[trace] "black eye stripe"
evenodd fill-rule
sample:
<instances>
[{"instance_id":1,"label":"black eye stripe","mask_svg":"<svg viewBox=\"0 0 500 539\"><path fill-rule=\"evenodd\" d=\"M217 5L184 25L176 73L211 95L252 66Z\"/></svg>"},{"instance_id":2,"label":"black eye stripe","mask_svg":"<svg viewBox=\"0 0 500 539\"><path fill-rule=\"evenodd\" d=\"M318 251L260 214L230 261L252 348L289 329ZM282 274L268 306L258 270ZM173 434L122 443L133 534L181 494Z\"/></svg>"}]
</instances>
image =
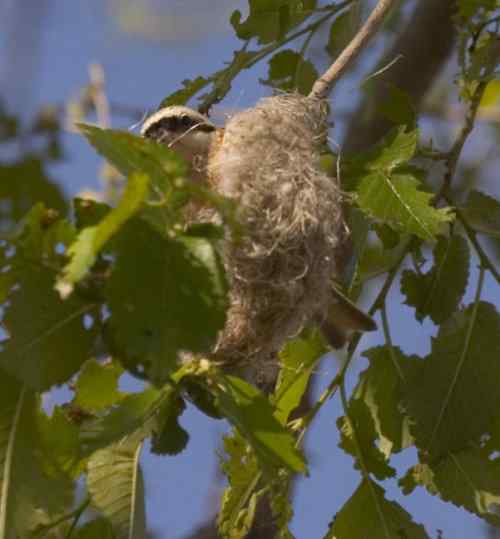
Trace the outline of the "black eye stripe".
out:
<instances>
[{"instance_id":1,"label":"black eye stripe","mask_svg":"<svg viewBox=\"0 0 500 539\"><path fill-rule=\"evenodd\" d=\"M212 124L201 123L197 120L185 115L180 116L173 116L162 118L150 125L144 133L144 137L151 138L158 134L161 130L170 131L184 131L196 125L195 129L206 132L211 132L215 130L215 128Z\"/></svg>"}]
</instances>

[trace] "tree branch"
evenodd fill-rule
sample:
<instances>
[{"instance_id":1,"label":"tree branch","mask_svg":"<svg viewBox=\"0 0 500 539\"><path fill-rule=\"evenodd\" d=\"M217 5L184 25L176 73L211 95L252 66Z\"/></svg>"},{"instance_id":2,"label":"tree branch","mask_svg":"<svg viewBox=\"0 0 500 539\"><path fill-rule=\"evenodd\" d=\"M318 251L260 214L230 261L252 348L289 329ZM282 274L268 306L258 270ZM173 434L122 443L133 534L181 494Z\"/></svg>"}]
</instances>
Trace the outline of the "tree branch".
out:
<instances>
[{"instance_id":1,"label":"tree branch","mask_svg":"<svg viewBox=\"0 0 500 539\"><path fill-rule=\"evenodd\" d=\"M341 53L330 67L314 84L309 96L316 98L325 98L331 90L336 82L342 75L350 64L358 57L363 48L379 29L386 16L390 10L399 0L379 0L377 4L365 23L357 33L349 44Z\"/></svg>"}]
</instances>

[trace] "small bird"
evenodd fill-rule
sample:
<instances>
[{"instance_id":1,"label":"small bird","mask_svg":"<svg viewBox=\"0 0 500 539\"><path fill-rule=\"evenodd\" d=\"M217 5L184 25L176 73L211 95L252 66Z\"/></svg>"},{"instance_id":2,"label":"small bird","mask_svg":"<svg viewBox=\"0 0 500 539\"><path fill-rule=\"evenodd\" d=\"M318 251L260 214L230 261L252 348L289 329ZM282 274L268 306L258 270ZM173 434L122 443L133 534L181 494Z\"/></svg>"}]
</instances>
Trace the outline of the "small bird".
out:
<instances>
[{"instance_id":1,"label":"small bird","mask_svg":"<svg viewBox=\"0 0 500 539\"><path fill-rule=\"evenodd\" d=\"M349 235L342 214L342 194L335 180L323 172L319 166L320 148L326 137L326 108L322 101L293 94L263 98L255 107L236 114L227 121L225 129L217 127L205 116L185 106L172 106L161 109L146 119L140 132L143 136L158 142L182 155L191 165L193 181L203 183L222 195L236 200L246 235L243 242L236 243L228 239L221 249L230 285L230 304L226 326L214 351L214 356L224 362L246 362L253 365L254 379L269 371L263 378L272 379L276 373L276 355L287 339L294 336L308 323L316 323L332 347L341 348L353 331L371 331L377 328L374 321L340 293L333 284L334 279L340 276L349 256Z\"/></svg>"}]
</instances>

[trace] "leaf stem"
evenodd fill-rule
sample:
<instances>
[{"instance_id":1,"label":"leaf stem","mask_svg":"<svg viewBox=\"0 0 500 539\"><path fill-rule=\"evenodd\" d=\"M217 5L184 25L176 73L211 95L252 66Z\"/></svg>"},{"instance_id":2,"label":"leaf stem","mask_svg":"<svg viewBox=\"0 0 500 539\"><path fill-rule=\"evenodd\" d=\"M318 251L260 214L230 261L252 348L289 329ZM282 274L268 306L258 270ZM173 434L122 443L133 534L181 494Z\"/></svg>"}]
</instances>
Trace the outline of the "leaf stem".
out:
<instances>
[{"instance_id":1,"label":"leaf stem","mask_svg":"<svg viewBox=\"0 0 500 539\"><path fill-rule=\"evenodd\" d=\"M87 497L74 512L73 517L73 521L69 530L66 536L66 539L70 539L72 535L74 530L75 530L79 520L84 512L90 504L90 497Z\"/></svg>"}]
</instances>

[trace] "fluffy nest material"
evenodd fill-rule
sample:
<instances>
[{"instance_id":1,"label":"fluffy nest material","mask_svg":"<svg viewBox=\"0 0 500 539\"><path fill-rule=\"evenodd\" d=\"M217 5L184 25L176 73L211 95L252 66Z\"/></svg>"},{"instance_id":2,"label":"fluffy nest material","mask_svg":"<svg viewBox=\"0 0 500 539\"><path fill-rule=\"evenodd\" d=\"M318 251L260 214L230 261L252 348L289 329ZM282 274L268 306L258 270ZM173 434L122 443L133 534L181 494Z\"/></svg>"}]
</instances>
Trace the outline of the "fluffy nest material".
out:
<instances>
[{"instance_id":1,"label":"fluffy nest material","mask_svg":"<svg viewBox=\"0 0 500 539\"><path fill-rule=\"evenodd\" d=\"M287 339L294 336L312 319L325 313L331 298L331 279L337 272L335 253L341 248L345 230L341 208L342 196L336 181L321 170L319 165L320 149L327 136L327 107L325 102L296 95L282 95L263 99L253 108L234 115L227 123L222 145L210 161L209 180L215 191L237 200L245 236L236 242L229 238L223 244L223 258L230 284L230 304L227 321L213 353L214 358L230 368L234 367L255 383L262 385L274 383L278 369L277 354Z\"/></svg>"}]
</instances>

